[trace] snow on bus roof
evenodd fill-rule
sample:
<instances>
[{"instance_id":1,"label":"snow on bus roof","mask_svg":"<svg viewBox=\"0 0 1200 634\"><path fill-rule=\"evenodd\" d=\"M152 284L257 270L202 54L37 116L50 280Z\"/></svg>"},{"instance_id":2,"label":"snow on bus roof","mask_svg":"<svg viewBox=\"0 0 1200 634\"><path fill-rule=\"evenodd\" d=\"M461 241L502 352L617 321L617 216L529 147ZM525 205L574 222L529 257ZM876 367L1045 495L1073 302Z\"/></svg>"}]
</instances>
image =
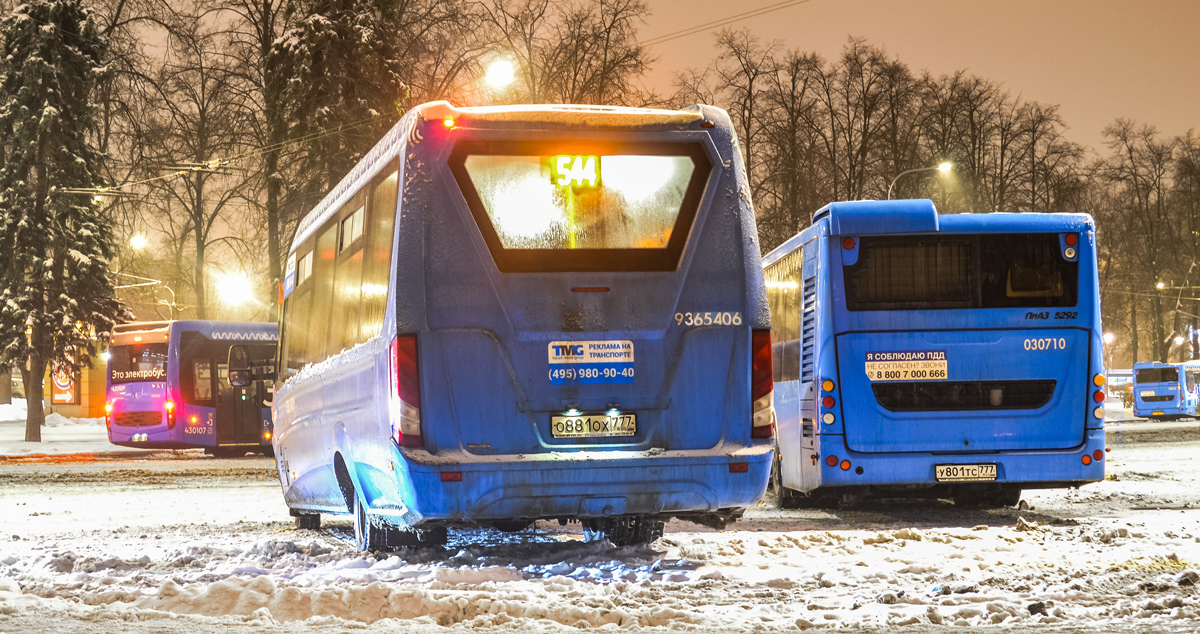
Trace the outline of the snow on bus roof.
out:
<instances>
[{"instance_id":1,"label":"snow on bus roof","mask_svg":"<svg viewBox=\"0 0 1200 634\"><path fill-rule=\"evenodd\" d=\"M293 252L351 196L357 192L362 183L373 176L389 161L400 153L399 146L406 141L419 120L432 120L452 118L470 121L546 123L592 127L618 127L690 124L704 118L702 106L696 105L680 110L666 110L643 108L608 106L539 104L480 107L457 107L446 101L435 101L412 107L400 120L301 221L296 231L289 253Z\"/></svg>"},{"instance_id":2,"label":"snow on bus roof","mask_svg":"<svg viewBox=\"0 0 1200 634\"><path fill-rule=\"evenodd\" d=\"M472 121L521 122L540 122L607 127L618 127L638 125L688 124L702 119L703 115L699 106L694 106L681 110L671 110L610 106L545 104L480 107L456 107L445 101L438 101L421 106L422 116L427 119L442 119L451 118Z\"/></svg>"}]
</instances>

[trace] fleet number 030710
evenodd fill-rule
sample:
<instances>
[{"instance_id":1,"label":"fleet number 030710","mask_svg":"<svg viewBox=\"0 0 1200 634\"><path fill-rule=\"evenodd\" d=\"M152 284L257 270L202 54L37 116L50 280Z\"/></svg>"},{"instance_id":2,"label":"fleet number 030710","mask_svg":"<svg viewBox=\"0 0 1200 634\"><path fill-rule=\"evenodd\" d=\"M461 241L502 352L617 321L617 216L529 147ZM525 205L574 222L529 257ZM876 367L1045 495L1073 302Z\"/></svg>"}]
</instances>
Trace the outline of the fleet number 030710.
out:
<instances>
[{"instance_id":1,"label":"fleet number 030710","mask_svg":"<svg viewBox=\"0 0 1200 634\"><path fill-rule=\"evenodd\" d=\"M1024 340L1024 349L1029 351L1067 350L1067 343L1065 338L1031 338Z\"/></svg>"}]
</instances>

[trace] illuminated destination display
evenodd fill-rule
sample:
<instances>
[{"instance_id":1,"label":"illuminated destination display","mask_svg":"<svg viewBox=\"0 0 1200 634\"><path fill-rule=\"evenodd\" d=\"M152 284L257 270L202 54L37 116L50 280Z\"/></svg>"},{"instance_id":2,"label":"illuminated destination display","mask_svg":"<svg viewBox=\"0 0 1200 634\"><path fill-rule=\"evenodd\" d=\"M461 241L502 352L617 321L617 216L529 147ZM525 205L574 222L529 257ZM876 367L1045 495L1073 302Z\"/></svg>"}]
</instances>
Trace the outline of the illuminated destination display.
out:
<instances>
[{"instance_id":1,"label":"illuminated destination display","mask_svg":"<svg viewBox=\"0 0 1200 634\"><path fill-rule=\"evenodd\" d=\"M600 162L598 156L590 155L558 155L550 157L551 175L551 182L560 187L595 188L600 185Z\"/></svg>"}]
</instances>

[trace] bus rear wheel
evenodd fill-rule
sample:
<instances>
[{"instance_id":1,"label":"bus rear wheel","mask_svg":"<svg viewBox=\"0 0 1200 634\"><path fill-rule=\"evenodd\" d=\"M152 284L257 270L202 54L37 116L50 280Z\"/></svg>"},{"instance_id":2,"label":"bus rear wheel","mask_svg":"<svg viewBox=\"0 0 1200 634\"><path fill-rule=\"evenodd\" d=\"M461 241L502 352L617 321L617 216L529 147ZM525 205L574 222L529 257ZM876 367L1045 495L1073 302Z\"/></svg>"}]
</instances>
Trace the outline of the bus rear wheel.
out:
<instances>
[{"instance_id":1,"label":"bus rear wheel","mask_svg":"<svg viewBox=\"0 0 1200 634\"><path fill-rule=\"evenodd\" d=\"M955 506L983 508L990 508L1013 507L1019 504L1022 492L1021 488L1011 488L1005 487L998 490L968 490L953 494L953 499Z\"/></svg>"},{"instance_id":2,"label":"bus rear wheel","mask_svg":"<svg viewBox=\"0 0 1200 634\"><path fill-rule=\"evenodd\" d=\"M604 518L585 519L582 523L584 528L586 541L594 541L602 537L607 537L612 544L619 547L652 543L663 536L665 525L664 520L641 516Z\"/></svg>"}]
</instances>

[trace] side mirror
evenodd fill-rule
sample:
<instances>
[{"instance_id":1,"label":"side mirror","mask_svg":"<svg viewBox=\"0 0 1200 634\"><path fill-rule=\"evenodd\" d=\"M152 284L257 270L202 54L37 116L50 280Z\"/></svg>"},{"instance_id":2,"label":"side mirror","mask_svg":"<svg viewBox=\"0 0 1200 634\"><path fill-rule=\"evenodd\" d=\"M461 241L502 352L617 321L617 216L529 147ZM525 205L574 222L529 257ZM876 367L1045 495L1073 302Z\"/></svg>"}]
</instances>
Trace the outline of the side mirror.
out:
<instances>
[{"instance_id":1,"label":"side mirror","mask_svg":"<svg viewBox=\"0 0 1200 634\"><path fill-rule=\"evenodd\" d=\"M248 387L253 381L248 349L245 345L235 344L230 347L227 361L228 369L228 376L230 384L235 387Z\"/></svg>"}]
</instances>

